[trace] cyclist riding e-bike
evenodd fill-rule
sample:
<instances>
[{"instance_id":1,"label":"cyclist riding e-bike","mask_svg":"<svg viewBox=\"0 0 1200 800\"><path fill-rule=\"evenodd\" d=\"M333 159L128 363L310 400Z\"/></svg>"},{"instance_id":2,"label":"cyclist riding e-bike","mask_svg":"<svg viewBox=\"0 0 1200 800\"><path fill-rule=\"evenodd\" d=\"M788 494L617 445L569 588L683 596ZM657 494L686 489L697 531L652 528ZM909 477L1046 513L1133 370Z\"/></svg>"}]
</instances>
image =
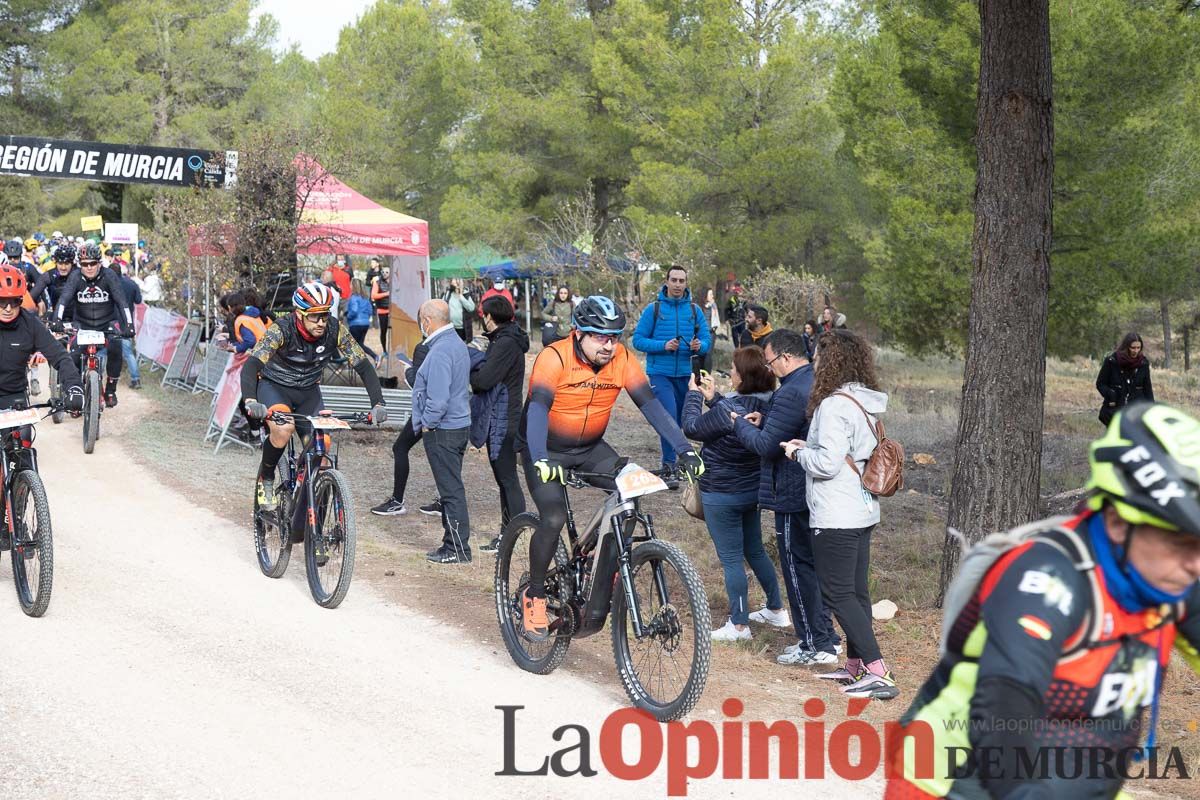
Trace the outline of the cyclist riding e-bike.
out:
<instances>
[{"instance_id":1,"label":"cyclist riding e-bike","mask_svg":"<svg viewBox=\"0 0 1200 800\"><path fill-rule=\"evenodd\" d=\"M538 510L539 524L530 541L530 581L523 600L523 623L527 637L542 640L550 635L544 581L566 520L565 469L605 473L614 469L619 456L602 438L620 391L624 388L652 427L680 453L678 464L693 478L703 473L703 462L652 391L642 365L618 340L627 322L623 311L608 297L590 296L574 308L572 334L544 349L534 362L517 444L529 490Z\"/></svg>"},{"instance_id":2,"label":"cyclist riding e-bike","mask_svg":"<svg viewBox=\"0 0 1200 800\"><path fill-rule=\"evenodd\" d=\"M325 409L319 384L327 363L339 354L349 362L361 377L372 405L371 420L377 424L385 423L387 416L380 382L372 362L346 329L329 315L334 296L328 287L316 281L299 286L292 298L294 313L278 319L255 344L241 371L241 387L247 417L264 421L273 411L312 417ZM256 490L260 510L273 510L277 504L274 482L275 470L295 428L294 424L276 424L268 421L269 437L263 445Z\"/></svg>"},{"instance_id":3,"label":"cyclist riding e-bike","mask_svg":"<svg viewBox=\"0 0 1200 800\"><path fill-rule=\"evenodd\" d=\"M1141 740L1153 748L1163 678L1173 646L1195 670L1200 662L1200 421L1167 405L1142 403L1126 407L1113 418L1105 436L1091 445L1088 510L1070 519L1045 520L1007 535L1015 543L998 556L972 590L969 581L963 585L961 612L949 617L944 655L901 722L926 722L933 733L933 773L919 767L919 749L911 746L899 754L904 776L889 781L886 798L1112 798L1120 793L1124 777L1148 768L1138 762ZM948 775L947 754L957 754L960 767ZM948 609L958 586L958 578L947 595Z\"/></svg>"},{"instance_id":4,"label":"cyclist riding e-bike","mask_svg":"<svg viewBox=\"0 0 1200 800\"><path fill-rule=\"evenodd\" d=\"M134 322L133 309L121 283L120 275L113 270L102 266L99 246L94 243L87 243L79 254L80 269L69 273L61 287L51 327L60 329L63 321L68 313L72 313L75 326L80 330L92 330L104 333L107 352L106 366L107 380L104 392L105 406L112 407L117 405L116 389L122 370L123 363L121 339L134 334Z\"/></svg>"}]
</instances>

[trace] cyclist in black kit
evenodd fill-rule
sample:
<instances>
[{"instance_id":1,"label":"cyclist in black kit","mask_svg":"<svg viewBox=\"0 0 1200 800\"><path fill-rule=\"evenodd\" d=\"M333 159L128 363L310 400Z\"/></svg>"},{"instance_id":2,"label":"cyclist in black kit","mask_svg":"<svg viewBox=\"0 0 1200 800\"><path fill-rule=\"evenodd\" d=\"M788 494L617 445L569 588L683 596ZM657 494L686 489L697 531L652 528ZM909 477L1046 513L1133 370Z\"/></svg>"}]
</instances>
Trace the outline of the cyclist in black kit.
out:
<instances>
[{"instance_id":1,"label":"cyclist in black kit","mask_svg":"<svg viewBox=\"0 0 1200 800\"><path fill-rule=\"evenodd\" d=\"M60 244L53 250L54 268L42 273L29 291L33 301L37 303L45 297L44 301L47 308L53 308L57 303L64 285L69 277L76 268L77 250L72 244Z\"/></svg>"},{"instance_id":2,"label":"cyclist in black kit","mask_svg":"<svg viewBox=\"0 0 1200 800\"><path fill-rule=\"evenodd\" d=\"M382 425L388 418L381 385L373 364L346 328L330 315L334 291L319 282L308 282L299 287L293 295L293 313L279 318L256 343L241 371L241 386L247 418L265 420L274 411L312 417L325 409L319 383L328 362L340 353L353 367L362 379L371 405L370 417L375 424ZM295 429L295 424L278 424L268 421L269 438L263 443L256 492L259 508L270 511L276 507L275 469Z\"/></svg>"},{"instance_id":3,"label":"cyclist in black kit","mask_svg":"<svg viewBox=\"0 0 1200 800\"><path fill-rule=\"evenodd\" d=\"M0 409L8 409L28 404L28 387L27 368L30 357L39 350L50 365L56 369L64 391L65 409L79 412L83 407L83 393L80 374L71 357L33 312L22 308L21 304L27 290L27 282L22 270L9 264L0 266Z\"/></svg>"},{"instance_id":4,"label":"cyclist in black kit","mask_svg":"<svg viewBox=\"0 0 1200 800\"><path fill-rule=\"evenodd\" d=\"M109 356L106 360L107 381L104 393L105 406L112 407L117 405L116 389L123 365L121 338L134 335L133 310L117 272L101 266L99 246L89 242L80 255L80 269L68 275L59 294L52 327L60 327L69 309L73 309L73 318L77 329L103 331L106 336L106 348Z\"/></svg>"}]
</instances>

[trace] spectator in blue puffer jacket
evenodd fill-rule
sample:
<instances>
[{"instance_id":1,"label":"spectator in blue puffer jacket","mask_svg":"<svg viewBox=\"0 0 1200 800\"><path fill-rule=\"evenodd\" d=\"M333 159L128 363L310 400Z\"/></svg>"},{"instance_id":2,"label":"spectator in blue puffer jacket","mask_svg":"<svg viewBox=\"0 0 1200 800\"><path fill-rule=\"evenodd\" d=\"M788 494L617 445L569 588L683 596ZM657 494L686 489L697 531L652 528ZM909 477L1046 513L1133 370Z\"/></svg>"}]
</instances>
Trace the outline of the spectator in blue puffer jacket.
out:
<instances>
[{"instance_id":1,"label":"spectator in blue puffer jacket","mask_svg":"<svg viewBox=\"0 0 1200 800\"><path fill-rule=\"evenodd\" d=\"M365 345L365 337L369 329L374 310L372 303L368 298L362 279L354 278L351 284L352 290L347 302L343 320L356 342L362 347L364 351L378 366L379 360L379 355Z\"/></svg>"},{"instance_id":2,"label":"spectator in blue puffer jacket","mask_svg":"<svg viewBox=\"0 0 1200 800\"><path fill-rule=\"evenodd\" d=\"M802 336L792 330L775 330L765 348L766 361L781 382L757 428L754 419L734 412L735 433L741 443L761 457L759 501L763 510L774 510L780 564L791 608L791 621L799 641L777 657L778 663L804 665L833 665L837 663L837 647L841 640L834 630L830 613L824 606L815 567L806 491L806 474L797 463L786 458L782 444L793 439L804 439L808 430L807 408L813 382L813 373ZM751 620L787 627L788 619L764 609L749 616Z\"/></svg>"},{"instance_id":3,"label":"spectator in blue puffer jacket","mask_svg":"<svg viewBox=\"0 0 1200 800\"><path fill-rule=\"evenodd\" d=\"M729 604L729 618L725 625L711 633L714 641L733 641L750 639L747 581L744 564L748 562L766 595L766 608L773 614L786 618L774 565L763 548L758 493L760 456L743 446L734 433L731 411L743 414L765 411L776 381L760 348L753 346L734 351L731 372L733 391L724 397L718 396L711 376L703 376L700 385L691 379L683 410L683 431L689 438L705 443L701 452L706 468L699 484L705 521L722 565ZM711 407L704 412L702 400Z\"/></svg>"},{"instance_id":4,"label":"spectator in blue puffer jacket","mask_svg":"<svg viewBox=\"0 0 1200 800\"><path fill-rule=\"evenodd\" d=\"M668 270L666 283L659 292L657 299L644 309L632 337L633 348L646 354L646 370L653 392L678 425L681 420L682 411L692 369L692 358L702 359L712 348L712 336L704 311L692 301L687 285L687 271L681 266L671 266ZM667 475L667 483L673 489L678 488L678 480L673 475L677 455L668 440L661 439L663 468Z\"/></svg>"}]
</instances>

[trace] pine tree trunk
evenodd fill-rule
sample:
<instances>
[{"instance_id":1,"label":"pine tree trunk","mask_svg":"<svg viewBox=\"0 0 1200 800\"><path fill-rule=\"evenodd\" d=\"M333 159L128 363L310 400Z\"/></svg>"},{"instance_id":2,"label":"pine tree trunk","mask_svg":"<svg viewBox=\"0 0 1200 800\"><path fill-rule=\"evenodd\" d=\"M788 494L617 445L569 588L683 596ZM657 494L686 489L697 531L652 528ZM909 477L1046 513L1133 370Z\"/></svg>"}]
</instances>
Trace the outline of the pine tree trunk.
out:
<instances>
[{"instance_id":1,"label":"pine tree trunk","mask_svg":"<svg viewBox=\"0 0 1200 800\"><path fill-rule=\"evenodd\" d=\"M1164 341L1163 358L1163 369L1170 369L1172 362L1172 333L1169 309L1170 305L1170 301L1166 299L1161 299L1160 303L1161 317Z\"/></svg>"},{"instance_id":2,"label":"pine tree trunk","mask_svg":"<svg viewBox=\"0 0 1200 800\"><path fill-rule=\"evenodd\" d=\"M948 523L974 542L987 533L1008 528L1037 517L1042 443L1053 162L1052 87L1048 0L981 0L981 56L977 108L977 177L973 239L972 297L958 436L948 515ZM957 566L959 547L949 535L944 546L941 581L942 594Z\"/></svg>"}]
</instances>

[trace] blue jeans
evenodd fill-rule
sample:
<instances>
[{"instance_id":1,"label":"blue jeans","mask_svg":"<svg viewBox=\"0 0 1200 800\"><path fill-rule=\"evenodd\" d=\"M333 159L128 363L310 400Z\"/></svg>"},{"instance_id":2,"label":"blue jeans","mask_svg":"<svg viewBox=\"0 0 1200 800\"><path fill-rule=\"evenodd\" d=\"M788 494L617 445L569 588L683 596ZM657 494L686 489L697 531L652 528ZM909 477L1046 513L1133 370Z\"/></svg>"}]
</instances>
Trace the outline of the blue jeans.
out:
<instances>
[{"instance_id":1,"label":"blue jeans","mask_svg":"<svg viewBox=\"0 0 1200 800\"><path fill-rule=\"evenodd\" d=\"M134 341L125 337L122 342L123 359L128 368L131 381L136 382L140 382L140 372L137 358L134 352Z\"/></svg>"},{"instance_id":2,"label":"blue jeans","mask_svg":"<svg viewBox=\"0 0 1200 800\"><path fill-rule=\"evenodd\" d=\"M835 647L841 640L834 630L830 612L823 602L820 583L815 568L812 533L809 524L809 511L789 513L775 512L776 534L781 567L788 596L793 624L802 649L834 652Z\"/></svg>"},{"instance_id":3,"label":"blue jeans","mask_svg":"<svg viewBox=\"0 0 1200 800\"><path fill-rule=\"evenodd\" d=\"M689 376L673 377L653 374L648 376L650 381L653 393L677 424L681 424L681 416L688 388ZM662 460L664 464L674 464L676 460L676 452L668 440L660 437L662 452Z\"/></svg>"},{"instance_id":4,"label":"blue jeans","mask_svg":"<svg viewBox=\"0 0 1200 800\"><path fill-rule=\"evenodd\" d=\"M743 562L748 563L766 595L766 606L776 611L783 608L779 585L774 565L764 549L761 536L761 522L756 489L744 495L702 492L705 521L722 565L729 606L729 616L733 623L739 625L748 625L748 583Z\"/></svg>"}]
</instances>

